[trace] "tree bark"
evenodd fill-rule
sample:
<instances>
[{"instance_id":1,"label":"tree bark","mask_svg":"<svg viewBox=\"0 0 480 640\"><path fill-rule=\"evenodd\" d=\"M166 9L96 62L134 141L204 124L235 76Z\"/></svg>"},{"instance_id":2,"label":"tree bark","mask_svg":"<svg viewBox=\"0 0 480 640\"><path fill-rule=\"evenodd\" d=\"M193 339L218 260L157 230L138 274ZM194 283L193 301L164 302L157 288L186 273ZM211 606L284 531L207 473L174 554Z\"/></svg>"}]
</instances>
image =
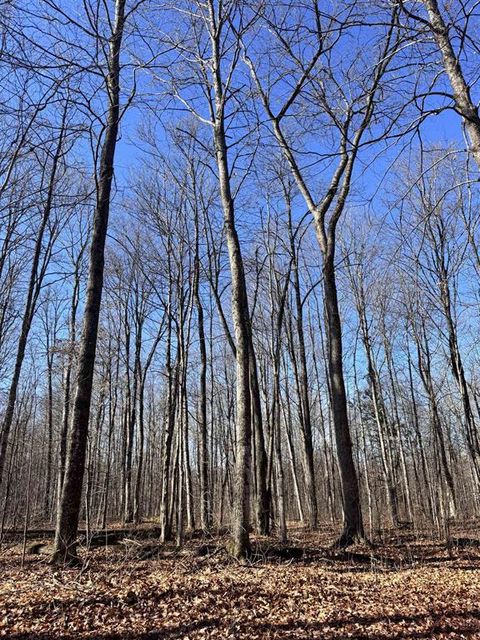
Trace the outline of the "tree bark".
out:
<instances>
[{"instance_id":1,"label":"tree bark","mask_svg":"<svg viewBox=\"0 0 480 640\"><path fill-rule=\"evenodd\" d=\"M470 141L470 152L480 170L480 119L478 109L471 97L470 88L467 82L458 56L454 51L448 28L436 0L423 0L429 16L429 25L434 39L440 51L444 67L453 91L453 95L456 109L461 116Z\"/></svg>"},{"instance_id":2,"label":"tree bark","mask_svg":"<svg viewBox=\"0 0 480 640\"><path fill-rule=\"evenodd\" d=\"M344 528L336 546L343 547L348 546L357 539L364 537L364 533L357 475L354 463L347 408L347 400L343 372L343 360L341 326L338 303L334 263L334 250L332 246L324 257L323 271L324 283L324 298L326 310L327 327L329 377L331 386L332 411L341 480L344 520Z\"/></svg>"},{"instance_id":3,"label":"tree bark","mask_svg":"<svg viewBox=\"0 0 480 640\"><path fill-rule=\"evenodd\" d=\"M100 160L98 185L97 204L94 215L92 240L90 248L89 275L78 366L76 388L60 508L57 518L54 553L51 562L62 564L76 562L76 542L82 491L88 433L88 428L101 301L103 286L105 246L109 216L115 152L120 118L120 52L124 26L125 8L125 0L115 0L115 18L109 53L107 84L109 100L108 116Z\"/></svg>"},{"instance_id":4,"label":"tree bark","mask_svg":"<svg viewBox=\"0 0 480 640\"><path fill-rule=\"evenodd\" d=\"M229 257L231 276L231 305L236 344L236 439L235 488L232 523L233 555L238 558L244 557L250 553L249 531L250 527L250 492L252 429L252 407L250 391L250 350L251 346L250 319L244 268L239 239L235 224L235 214L234 201L231 189L227 147L225 129L225 97L221 69L221 28L225 20L225 16L216 16L214 2L210 0L208 4L210 16L210 32L212 52L212 67L215 113L213 126L215 152L224 222Z\"/></svg>"}]
</instances>

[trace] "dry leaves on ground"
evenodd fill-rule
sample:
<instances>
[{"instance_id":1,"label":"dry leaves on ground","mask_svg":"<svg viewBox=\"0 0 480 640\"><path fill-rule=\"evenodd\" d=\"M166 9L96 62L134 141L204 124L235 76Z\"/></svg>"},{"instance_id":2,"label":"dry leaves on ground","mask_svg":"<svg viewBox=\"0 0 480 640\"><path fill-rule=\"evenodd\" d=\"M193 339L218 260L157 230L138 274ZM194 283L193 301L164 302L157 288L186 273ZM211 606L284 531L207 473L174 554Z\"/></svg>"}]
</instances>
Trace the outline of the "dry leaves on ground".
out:
<instances>
[{"instance_id":1,"label":"dry leaves on ground","mask_svg":"<svg viewBox=\"0 0 480 640\"><path fill-rule=\"evenodd\" d=\"M56 570L34 556L28 558L22 570L18 550L13 549L2 555L2 577L0 587L0 635L10 638L55 639L72 638L125 639L161 638L167 640L204 638L251 640L258 638L331 639L480 638L480 554L478 549L448 551L429 541L406 541L376 550L360 549L351 554L322 553L319 538L311 536L300 540L306 551L301 559L281 562L265 554L259 554L251 564L243 565L233 562L223 552L200 558L193 554L140 561L130 556L120 546L90 551L88 566L82 570Z\"/></svg>"}]
</instances>

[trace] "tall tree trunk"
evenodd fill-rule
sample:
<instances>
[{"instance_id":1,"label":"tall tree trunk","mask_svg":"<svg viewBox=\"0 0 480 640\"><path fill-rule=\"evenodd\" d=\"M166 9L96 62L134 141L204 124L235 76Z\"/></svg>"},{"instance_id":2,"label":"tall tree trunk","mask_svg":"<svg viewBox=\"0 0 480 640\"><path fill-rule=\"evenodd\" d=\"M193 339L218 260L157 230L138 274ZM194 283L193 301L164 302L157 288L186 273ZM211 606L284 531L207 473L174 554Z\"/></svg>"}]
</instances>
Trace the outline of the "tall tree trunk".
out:
<instances>
[{"instance_id":1,"label":"tall tree trunk","mask_svg":"<svg viewBox=\"0 0 480 640\"><path fill-rule=\"evenodd\" d=\"M58 514L60 507L66 459L67 440L70 415L71 395L71 383L76 337L76 318L79 302L80 280L80 267L85 245L82 245L81 249L74 266L74 280L70 305L69 332L64 381L62 415L58 459L57 486L57 496L56 513Z\"/></svg>"},{"instance_id":2,"label":"tall tree trunk","mask_svg":"<svg viewBox=\"0 0 480 640\"><path fill-rule=\"evenodd\" d=\"M236 405L236 454L235 487L232 528L233 544L233 555L240 557L247 555L250 551L249 533L250 523L251 429L250 362L250 321L243 264L238 236L235 228L233 200L230 191L227 159L223 123L217 125L215 140L225 227L229 254L232 283L232 313L236 342L236 370L237 374Z\"/></svg>"},{"instance_id":3,"label":"tall tree trunk","mask_svg":"<svg viewBox=\"0 0 480 640\"><path fill-rule=\"evenodd\" d=\"M133 375L133 382L131 385L130 366L130 351L131 329L128 323L127 312L128 303L126 301L125 308L125 319L126 329L125 333L126 361L126 393L125 406L124 429L124 449L123 472L123 519L124 523L131 523L133 520L133 501L132 490L133 468L133 456L136 420L136 397L137 393L136 356L134 358L135 361Z\"/></svg>"},{"instance_id":4,"label":"tall tree trunk","mask_svg":"<svg viewBox=\"0 0 480 640\"><path fill-rule=\"evenodd\" d=\"M51 515L52 485L52 470L53 448L53 355L48 339L47 341L47 449L46 472L45 483L44 506L43 508L45 521L50 521Z\"/></svg>"},{"instance_id":5,"label":"tall tree trunk","mask_svg":"<svg viewBox=\"0 0 480 640\"><path fill-rule=\"evenodd\" d=\"M217 16L215 12L214 3L210 0L208 4L210 15L212 58L212 68L215 108L214 135L214 144L220 191L231 273L231 303L236 345L236 434L235 489L233 509L232 530L233 545L232 552L235 557L243 557L249 554L251 458L252 430L252 417L250 387L250 351L251 347L250 320L245 276L240 244L235 224L234 200L231 190L225 127L225 97L221 69L221 28L217 27Z\"/></svg>"},{"instance_id":6,"label":"tall tree trunk","mask_svg":"<svg viewBox=\"0 0 480 640\"><path fill-rule=\"evenodd\" d=\"M134 497L134 523L140 523L144 509L144 503L141 507L141 496L144 468L145 431L144 407L145 395L145 380L141 379L138 397L138 423L139 431L138 454L137 472L135 484Z\"/></svg>"},{"instance_id":7,"label":"tall tree trunk","mask_svg":"<svg viewBox=\"0 0 480 640\"><path fill-rule=\"evenodd\" d=\"M411 355L409 343L407 341L407 353L409 377L409 387L412 412L412 419L415 435L417 441L423 478L423 481L427 488L426 494L427 499L428 514L432 522L434 518L433 489L429 474L425 448L422 434L420 428L416 397L415 397Z\"/></svg>"},{"instance_id":8,"label":"tall tree trunk","mask_svg":"<svg viewBox=\"0 0 480 640\"><path fill-rule=\"evenodd\" d=\"M347 408L347 400L343 372L342 336L336 284L333 246L328 251L324 256L323 270L324 284L324 296L327 324L328 359L333 419L341 479L344 521L344 529L337 543L339 547L346 547L356 539L364 537L364 533L357 475L354 463Z\"/></svg>"},{"instance_id":9,"label":"tall tree trunk","mask_svg":"<svg viewBox=\"0 0 480 640\"><path fill-rule=\"evenodd\" d=\"M295 451L292 434L292 421L291 402L288 381L288 377L286 380L285 395L285 403L282 403L282 409L286 431L288 448L293 482L299 521L303 525L305 521L304 511L300 489L297 470Z\"/></svg>"},{"instance_id":10,"label":"tall tree trunk","mask_svg":"<svg viewBox=\"0 0 480 640\"><path fill-rule=\"evenodd\" d=\"M293 288L296 309L295 310L296 330L298 341L299 371L298 383L301 408L301 427L305 479L309 513L309 524L311 529L316 529L318 518L317 500L314 467L314 459L309 386L307 362L305 344L303 314L303 303L301 297L298 260L291 220L291 206L289 198L286 198L290 241L290 248L292 260Z\"/></svg>"},{"instance_id":11,"label":"tall tree trunk","mask_svg":"<svg viewBox=\"0 0 480 640\"><path fill-rule=\"evenodd\" d=\"M420 376L424 387L428 397L429 403L431 422L434 438L437 446L439 461L439 466L442 471L447 487L450 515L454 516L456 512L456 503L455 488L452 475L448 461L444 435L434 387L431 372L430 357L430 353L424 325L424 321L422 321L422 336L421 338L415 330L413 331L417 349L417 359Z\"/></svg>"},{"instance_id":12,"label":"tall tree trunk","mask_svg":"<svg viewBox=\"0 0 480 640\"><path fill-rule=\"evenodd\" d=\"M271 498L267 482L268 474L268 463L265 442L262 412L261 406L257 363L253 343L252 336L250 336L250 387L252 407L252 416L254 433L255 451L256 506L256 517L259 535L270 535L270 512Z\"/></svg>"},{"instance_id":13,"label":"tall tree trunk","mask_svg":"<svg viewBox=\"0 0 480 640\"><path fill-rule=\"evenodd\" d=\"M200 507L200 523L203 530L208 531L211 525L210 518L210 507L208 477L209 462L208 455L207 397L207 355L204 322L204 311L199 289L200 281L199 229L198 212L195 210L195 247L194 270L194 297L197 314L197 321L200 357L199 405L199 417L198 421L199 435L199 461Z\"/></svg>"},{"instance_id":14,"label":"tall tree trunk","mask_svg":"<svg viewBox=\"0 0 480 640\"><path fill-rule=\"evenodd\" d=\"M57 519L53 562L62 564L76 561L76 542L82 491L88 433L88 428L99 320L103 286L105 245L108 225L115 154L120 116L120 52L124 26L125 8L125 0L116 0L113 31L109 46L107 86L109 101L108 115L100 160L98 184L97 204L94 215L92 240L90 248L89 275L81 341L74 403L60 508Z\"/></svg>"},{"instance_id":15,"label":"tall tree trunk","mask_svg":"<svg viewBox=\"0 0 480 640\"><path fill-rule=\"evenodd\" d=\"M172 476L171 471L172 451L172 447L178 391L178 357L172 364L171 348L172 344L172 324L170 302L167 311L167 347L166 366L168 378L167 401L165 420L165 427L163 436L162 455L162 477L160 511L160 524L161 530L160 539L162 543L170 539L172 534L170 513L169 508L169 500L171 492L171 484Z\"/></svg>"}]
</instances>

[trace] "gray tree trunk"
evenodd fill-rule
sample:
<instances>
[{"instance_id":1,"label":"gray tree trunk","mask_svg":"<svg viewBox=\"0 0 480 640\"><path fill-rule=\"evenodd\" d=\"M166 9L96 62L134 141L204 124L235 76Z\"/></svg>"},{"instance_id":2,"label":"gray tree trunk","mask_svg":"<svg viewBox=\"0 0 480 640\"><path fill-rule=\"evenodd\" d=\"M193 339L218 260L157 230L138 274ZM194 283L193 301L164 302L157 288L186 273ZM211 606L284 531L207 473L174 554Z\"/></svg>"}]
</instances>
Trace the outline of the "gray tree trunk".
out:
<instances>
[{"instance_id":1,"label":"gray tree trunk","mask_svg":"<svg viewBox=\"0 0 480 640\"><path fill-rule=\"evenodd\" d=\"M97 204L94 215L92 240L90 248L89 275L78 366L75 396L72 414L72 421L68 445L65 473L59 512L57 518L54 553L51 562L62 564L76 562L76 542L81 500L87 443L89 419L100 310L103 286L105 245L108 225L115 154L120 116L120 52L124 26L125 0L115 0L115 18L109 53L107 84L109 99L108 115L100 160L98 185Z\"/></svg>"},{"instance_id":2,"label":"gray tree trunk","mask_svg":"<svg viewBox=\"0 0 480 640\"><path fill-rule=\"evenodd\" d=\"M441 53L444 67L453 91L454 100L456 109L461 116L470 141L470 151L478 167L480 168L480 119L478 109L471 97L470 88L466 81L459 59L455 52L450 38L449 29L445 22L436 0L423 0L428 13L432 35Z\"/></svg>"}]
</instances>

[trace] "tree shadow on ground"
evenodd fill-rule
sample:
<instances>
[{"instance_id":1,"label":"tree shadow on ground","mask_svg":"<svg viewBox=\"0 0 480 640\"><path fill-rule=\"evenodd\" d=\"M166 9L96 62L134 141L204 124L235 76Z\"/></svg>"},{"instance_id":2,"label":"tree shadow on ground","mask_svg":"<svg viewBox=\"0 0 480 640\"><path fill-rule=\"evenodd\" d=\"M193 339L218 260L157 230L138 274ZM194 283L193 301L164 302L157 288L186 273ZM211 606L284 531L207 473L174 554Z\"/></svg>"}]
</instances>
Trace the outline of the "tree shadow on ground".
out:
<instances>
[{"instance_id":1,"label":"tree shadow on ground","mask_svg":"<svg viewBox=\"0 0 480 640\"><path fill-rule=\"evenodd\" d=\"M154 629L150 632L134 633L125 632L108 634L85 632L85 637L101 640L179 640L185 638L205 637L272 638L294 638L298 640L310 640L328 638L340 640L349 637L358 640L396 640L409 639L413 640L432 639L450 634L456 634L466 638L480 637L480 609L447 611L442 613L443 622L436 620L434 614L403 615L397 614L387 618L375 616L350 616L323 622L287 623L237 622L233 625L229 625L227 620L216 617L201 620L165 629ZM37 633L28 634L14 633L7 636L12 640L69 640L82 637L78 632L61 634ZM356 627L368 627L381 623L388 625L410 625L409 629L402 628L397 631L393 629L384 631L362 631ZM419 629L412 629L411 625L418 625Z\"/></svg>"},{"instance_id":2,"label":"tree shadow on ground","mask_svg":"<svg viewBox=\"0 0 480 640\"><path fill-rule=\"evenodd\" d=\"M217 618L208 618L203 620L177 626L165 629L153 629L152 631L139 633L131 632L108 633L106 634L99 633L92 636L92 631L82 633L76 632L61 634L57 632L52 634L37 632L29 634L27 633L14 633L7 636L10 640L72 640L83 636L90 639L99 640L176 640L190 637L191 634L208 630L218 630L222 629L221 619Z\"/></svg>"}]
</instances>

